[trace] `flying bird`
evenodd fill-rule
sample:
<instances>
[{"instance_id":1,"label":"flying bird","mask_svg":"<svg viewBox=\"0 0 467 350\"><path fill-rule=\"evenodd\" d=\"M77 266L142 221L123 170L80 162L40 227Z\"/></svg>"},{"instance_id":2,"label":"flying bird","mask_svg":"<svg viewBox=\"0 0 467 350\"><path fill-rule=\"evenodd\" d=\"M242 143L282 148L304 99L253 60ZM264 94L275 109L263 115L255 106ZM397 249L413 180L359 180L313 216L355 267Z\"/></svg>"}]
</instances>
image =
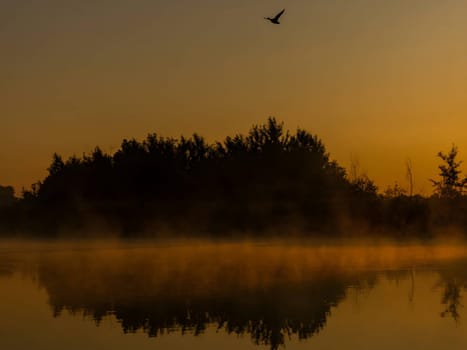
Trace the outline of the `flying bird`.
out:
<instances>
[{"instance_id":1,"label":"flying bird","mask_svg":"<svg viewBox=\"0 0 467 350\"><path fill-rule=\"evenodd\" d=\"M278 13L275 17L271 18L269 17L265 17L265 19L270 21L271 23L276 24L280 24L279 19L285 11L285 9L282 10L282 11Z\"/></svg>"}]
</instances>

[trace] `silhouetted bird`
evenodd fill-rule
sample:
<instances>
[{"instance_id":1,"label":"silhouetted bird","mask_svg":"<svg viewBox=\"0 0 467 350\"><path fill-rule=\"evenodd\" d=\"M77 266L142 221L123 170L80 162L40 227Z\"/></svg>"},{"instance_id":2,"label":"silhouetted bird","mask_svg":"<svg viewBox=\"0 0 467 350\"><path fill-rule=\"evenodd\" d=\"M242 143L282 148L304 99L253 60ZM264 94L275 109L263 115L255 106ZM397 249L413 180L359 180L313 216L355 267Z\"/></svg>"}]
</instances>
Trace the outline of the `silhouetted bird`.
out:
<instances>
[{"instance_id":1,"label":"silhouetted bird","mask_svg":"<svg viewBox=\"0 0 467 350\"><path fill-rule=\"evenodd\" d=\"M271 18L269 17L265 18L265 19L270 21L271 23L276 24L280 24L279 19L285 11L285 9L282 10L282 11L278 13L275 17Z\"/></svg>"}]
</instances>

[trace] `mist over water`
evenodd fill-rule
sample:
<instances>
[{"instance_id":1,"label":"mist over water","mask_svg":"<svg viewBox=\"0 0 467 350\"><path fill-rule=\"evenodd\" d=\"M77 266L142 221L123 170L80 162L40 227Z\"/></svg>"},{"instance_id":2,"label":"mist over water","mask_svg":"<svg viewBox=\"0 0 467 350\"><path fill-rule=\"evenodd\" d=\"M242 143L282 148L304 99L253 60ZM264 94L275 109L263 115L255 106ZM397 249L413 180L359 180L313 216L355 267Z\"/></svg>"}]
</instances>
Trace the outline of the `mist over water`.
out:
<instances>
[{"instance_id":1,"label":"mist over water","mask_svg":"<svg viewBox=\"0 0 467 350\"><path fill-rule=\"evenodd\" d=\"M110 339L132 334L150 347L151 341L169 342L182 337L194 347L198 335L208 343L220 341L227 346L263 345L273 349L285 345L294 347L309 341L339 347L339 341L326 335L343 331L336 323L357 318L371 327L374 311L381 322L392 317L408 318L408 330L417 328L424 317L432 321L433 332L444 335L463 324L462 295L467 284L467 246L459 242L448 242L433 244L352 241L333 243L322 241L218 241L198 240L158 241L152 240L130 241L4 241L0 243L0 283L3 291L0 303L7 311L0 318L4 337L17 321L34 337L38 310L44 308L41 317L77 334L81 329L67 324L79 319L88 324L100 325L88 340L90 348L98 348L98 339L109 331L103 325L112 325ZM6 338L11 349L24 347L24 340L11 333ZM44 348L68 347L71 337L53 343L43 340ZM11 300L20 294L29 302L11 307ZM365 305L360 316L348 310ZM419 334L411 332L413 342L419 342ZM457 339L462 345L467 345L467 336ZM418 308L419 303L427 304L423 310ZM375 326L374 333L385 331ZM386 310L388 304L393 304L392 310ZM122 345L114 344L118 350Z\"/></svg>"}]
</instances>

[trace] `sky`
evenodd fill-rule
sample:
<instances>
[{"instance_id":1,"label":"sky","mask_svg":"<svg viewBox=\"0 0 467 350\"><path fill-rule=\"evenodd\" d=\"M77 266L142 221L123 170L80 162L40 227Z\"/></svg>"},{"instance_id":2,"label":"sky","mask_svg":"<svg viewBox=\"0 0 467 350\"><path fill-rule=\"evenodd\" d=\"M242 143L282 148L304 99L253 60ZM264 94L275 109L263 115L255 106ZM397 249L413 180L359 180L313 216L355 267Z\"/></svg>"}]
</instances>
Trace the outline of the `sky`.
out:
<instances>
[{"instance_id":1,"label":"sky","mask_svg":"<svg viewBox=\"0 0 467 350\"><path fill-rule=\"evenodd\" d=\"M452 144L458 145L460 159L467 159L467 0L164 0L1 0L0 8L0 185L14 185L18 191L45 177L54 151L66 156L90 151L97 145L109 153L117 150L123 138L143 139L150 132L176 137L196 132L213 141L238 133L246 133L253 124L264 123L269 115L283 121L288 129L304 128L321 137L333 159L348 169L354 158L365 173L382 189L396 182L406 187L405 164L409 158L413 165L415 191L424 194L432 192L429 179L438 176L436 152L449 150ZM272 16L283 8L287 9L279 25L270 24L262 18Z\"/></svg>"}]
</instances>

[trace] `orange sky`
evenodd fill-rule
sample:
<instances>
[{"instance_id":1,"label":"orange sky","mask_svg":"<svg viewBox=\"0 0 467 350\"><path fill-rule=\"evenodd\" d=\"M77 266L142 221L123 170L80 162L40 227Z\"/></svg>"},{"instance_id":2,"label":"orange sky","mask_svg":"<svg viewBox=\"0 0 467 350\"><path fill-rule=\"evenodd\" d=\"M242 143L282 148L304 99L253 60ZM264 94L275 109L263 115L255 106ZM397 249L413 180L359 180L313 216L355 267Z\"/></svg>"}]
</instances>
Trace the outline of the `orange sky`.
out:
<instances>
[{"instance_id":1,"label":"orange sky","mask_svg":"<svg viewBox=\"0 0 467 350\"><path fill-rule=\"evenodd\" d=\"M467 159L467 20L467 2L463 0L214 0L132 0L66 0L2 0L0 7L0 184L11 184L20 189L44 177L53 152L81 155L99 144L106 151L116 150L122 138L142 138L151 131L170 137L197 132L213 140L247 130L253 124L262 122L272 115L285 122L288 129L305 128L322 137L333 158L348 168L352 155L358 159L362 169L382 188L397 181L406 186L404 164L408 157L412 159L415 177L415 191L427 194L432 190L428 179L437 175L437 152L458 144L461 159ZM279 27L268 23L262 17L273 15L284 7L286 12Z\"/></svg>"}]
</instances>

